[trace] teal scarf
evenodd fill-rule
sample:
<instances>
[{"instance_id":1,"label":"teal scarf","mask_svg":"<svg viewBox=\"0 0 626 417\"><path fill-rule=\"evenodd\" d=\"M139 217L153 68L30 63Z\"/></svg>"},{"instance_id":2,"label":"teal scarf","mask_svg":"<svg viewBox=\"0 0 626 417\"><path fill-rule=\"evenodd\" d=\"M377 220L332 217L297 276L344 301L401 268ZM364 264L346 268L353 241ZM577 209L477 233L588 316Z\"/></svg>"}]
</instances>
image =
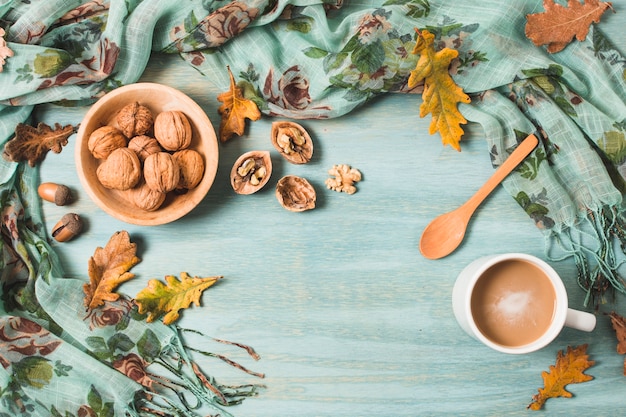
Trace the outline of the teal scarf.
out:
<instances>
[{"instance_id":1,"label":"teal scarf","mask_svg":"<svg viewBox=\"0 0 626 417\"><path fill-rule=\"evenodd\" d=\"M544 234L547 253L552 259L572 258L579 269L578 282L587 295L585 304L596 304L615 291L626 291L618 271L625 258L625 223L623 214L624 166L626 159L626 61L597 26L592 28L585 42L575 42L557 54L549 54L524 37L525 15L543 11L541 0L459 2L452 0L382 0L354 2L306 0L190 1L150 0L50 0L8 1L0 3L0 26L13 56L7 56L0 77L0 141L8 141L17 123L27 121L35 104L55 102L64 105L86 105L116 87L138 81L152 52L177 53L224 91L228 88L227 66L265 115L293 118L329 118L342 115L387 92L421 93L407 88L408 72L415 67L415 27L435 33L437 48L448 47L460 52L449 71L473 101L458 108L467 119L482 124L494 167L499 165L526 134L535 133L543 142L503 184ZM2 217L2 317L0 321L0 407L8 415L150 415L158 412L193 416L199 403L224 416L224 407L256 393L256 386L226 387L202 373L189 360L177 329L143 321L126 298L88 314L73 307L82 305L81 281L64 278L61 266L47 243L36 193L37 168L4 161L0 166ZM104 375L95 381L90 375Z\"/></svg>"}]
</instances>

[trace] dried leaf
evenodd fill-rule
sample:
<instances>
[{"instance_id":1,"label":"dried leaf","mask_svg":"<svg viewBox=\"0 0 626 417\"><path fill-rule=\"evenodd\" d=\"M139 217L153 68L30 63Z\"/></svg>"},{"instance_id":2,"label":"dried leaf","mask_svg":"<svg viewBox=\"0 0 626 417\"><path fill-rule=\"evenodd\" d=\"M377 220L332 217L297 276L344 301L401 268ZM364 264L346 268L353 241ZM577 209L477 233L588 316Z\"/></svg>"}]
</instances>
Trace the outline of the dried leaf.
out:
<instances>
[{"instance_id":1,"label":"dried leaf","mask_svg":"<svg viewBox=\"0 0 626 417\"><path fill-rule=\"evenodd\" d=\"M193 277L182 271L180 281L174 276L169 275L165 277L166 285L159 280L153 279L149 281L147 287L140 291L135 298L138 308L140 314L148 313L147 322L151 322L155 319L163 315L163 323L167 325L171 324L179 318L179 310L188 308L192 302L198 307L200 303L200 297L203 291L222 278L222 276L204 277Z\"/></svg>"},{"instance_id":2,"label":"dried leaf","mask_svg":"<svg viewBox=\"0 0 626 417\"><path fill-rule=\"evenodd\" d=\"M56 122L53 130L49 125L40 122L36 127L21 123L16 126L15 133L15 137L5 144L3 156L9 161L18 162L27 160L30 166L35 166L37 162L42 161L49 150L59 154L62 150L63 146L67 145L69 136L76 132L76 128L71 125L62 126Z\"/></svg>"},{"instance_id":3,"label":"dried leaf","mask_svg":"<svg viewBox=\"0 0 626 417\"><path fill-rule=\"evenodd\" d=\"M599 22L602 14L613 5L609 2L602 2L598 0L574 0L568 0L568 6L557 4L552 0L544 0L543 4L545 12L527 15L527 21L525 29L525 34L536 46L547 45L547 52L554 53L561 51L575 38L579 41L585 40L591 24Z\"/></svg>"},{"instance_id":4,"label":"dried leaf","mask_svg":"<svg viewBox=\"0 0 626 417\"><path fill-rule=\"evenodd\" d=\"M254 121L260 119L261 115L257 105L252 101L244 97L241 90L236 84L230 68L228 68L230 79L230 90L218 95L217 100L223 103L218 110L221 117L219 132L220 141L224 142L231 138L234 134L240 136L244 133L245 127L245 120L246 118Z\"/></svg>"},{"instance_id":5,"label":"dried leaf","mask_svg":"<svg viewBox=\"0 0 626 417\"><path fill-rule=\"evenodd\" d=\"M589 361L586 350L588 345L586 344L574 348L568 346L565 356L562 351L558 351L556 364L550 366L549 372L542 372L542 376L544 383L544 388L540 388L537 395L533 396L533 402L526 408L534 410L540 410L549 398L564 397L569 398L573 395L565 389L568 384L580 383L592 380L593 377L584 373L584 371L593 365L596 361Z\"/></svg>"},{"instance_id":6,"label":"dried leaf","mask_svg":"<svg viewBox=\"0 0 626 417\"><path fill-rule=\"evenodd\" d=\"M127 231L121 231L115 233L110 239L105 248L98 247L88 262L88 271L90 278L90 284L84 284L83 289L85 294L84 303L86 307L90 310L104 304L105 301L116 301L120 295L114 292L118 285L133 278L135 275L128 271L141 260L136 255L136 244L130 242L130 238Z\"/></svg>"},{"instance_id":7,"label":"dried leaf","mask_svg":"<svg viewBox=\"0 0 626 417\"><path fill-rule=\"evenodd\" d=\"M458 56L458 51L448 48L444 48L436 52L433 46L435 36L427 30L418 31L418 37L412 53L420 55L415 69L411 71L408 82L408 87L413 88L423 81L424 89L422 96L423 101L420 107L420 117L425 117L429 112L432 116L429 133L440 132L444 145L448 144L460 152L459 143L464 132L460 125L468 122L457 109L457 103L469 103L470 99L454 81L449 73L450 62Z\"/></svg>"},{"instance_id":8,"label":"dried leaf","mask_svg":"<svg viewBox=\"0 0 626 417\"><path fill-rule=\"evenodd\" d=\"M6 58L14 56L14 52L8 47L6 42L4 38L5 32L4 28L0 28L0 72L4 71L3 70L4 65L6 62Z\"/></svg>"},{"instance_id":9,"label":"dried leaf","mask_svg":"<svg viewBox=\"0 0 626 417\"><path fill-rule=\"evenodd\" d=\"M612 326L615 331L617 340L618 341L617 348L617 353L622 354L626 354L626 319L618 314L613 312L609 314L611 320ZM624 364L624 374L626 377L626 358Z\"/></svg>"}]
</instances>

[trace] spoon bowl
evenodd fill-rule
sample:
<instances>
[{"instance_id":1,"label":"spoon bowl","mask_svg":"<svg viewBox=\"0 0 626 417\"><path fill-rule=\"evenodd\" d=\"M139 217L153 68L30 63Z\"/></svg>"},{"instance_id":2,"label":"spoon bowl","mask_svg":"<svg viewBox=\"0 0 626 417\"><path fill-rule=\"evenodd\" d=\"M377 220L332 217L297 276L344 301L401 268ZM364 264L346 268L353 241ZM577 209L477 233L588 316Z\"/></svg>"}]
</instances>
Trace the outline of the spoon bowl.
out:
<instances>
[{"instance_id":1,"label":"spoon bowl","mask_svg":"<svg viewBox=\"0 0 626 417\"><path fill-rule=\"evenodd\" d=\"M476 193L461 206L454 210L439 216L429 223L423 232L420 241L419 248L422 255L428 259L438 259L446 256L454 251L463 240L467 226L474 212L482 202L509 173L519 165L525 158L538 145L538 138L534 135L528 135Z\"/></svg>"}]
</instances>

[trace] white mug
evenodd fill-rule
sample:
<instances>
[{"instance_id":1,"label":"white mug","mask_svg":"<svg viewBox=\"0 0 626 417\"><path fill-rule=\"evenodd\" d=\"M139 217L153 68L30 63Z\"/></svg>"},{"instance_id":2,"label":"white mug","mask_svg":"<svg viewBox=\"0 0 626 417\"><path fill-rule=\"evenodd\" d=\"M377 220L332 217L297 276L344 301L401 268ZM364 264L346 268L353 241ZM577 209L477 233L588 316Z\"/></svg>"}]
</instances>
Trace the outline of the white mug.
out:
<instances>
[{"instance_id":1,"label":"white mug","mask_svg":"<svg viewBox=\"0 0 626 417\"><path fill-rule=\"evenodd\" d=\"M593 314L568 308L568 296L562 280L554 269L544 261L534 256L521 253L506 253L479 258L468 265L460 273L454 286L452 298L454 314L460 326L471 336L497 351L514 354L529 353L543 348L556 338L564 326L592 332L596 324L596 318Z\"/></svg>"}]
</instances>

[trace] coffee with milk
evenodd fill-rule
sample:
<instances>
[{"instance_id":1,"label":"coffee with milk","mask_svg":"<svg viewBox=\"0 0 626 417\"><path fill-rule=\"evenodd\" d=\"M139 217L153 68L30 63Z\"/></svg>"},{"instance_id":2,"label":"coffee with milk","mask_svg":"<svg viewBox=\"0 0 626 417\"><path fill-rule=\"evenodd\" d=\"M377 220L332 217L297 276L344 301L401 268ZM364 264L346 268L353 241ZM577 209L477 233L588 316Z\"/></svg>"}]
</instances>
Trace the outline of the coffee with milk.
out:
<instances>
[{"instance_id":1,"label":"coffee with milk","mask_svg":"<svg viewBox=\"0 0 626 417\"><path fill-rule=\"evenodd\" d=\"M555 314L557 303L557 296L553 285L550 279L542 269L532 263L522 259L509 259L491 266L480 276L476 282L471 298L471 314L479 330L486 338L499 345L509 347L517 347L531 343L540 338L550 327Z\"/></svg>"}]
</instances>

